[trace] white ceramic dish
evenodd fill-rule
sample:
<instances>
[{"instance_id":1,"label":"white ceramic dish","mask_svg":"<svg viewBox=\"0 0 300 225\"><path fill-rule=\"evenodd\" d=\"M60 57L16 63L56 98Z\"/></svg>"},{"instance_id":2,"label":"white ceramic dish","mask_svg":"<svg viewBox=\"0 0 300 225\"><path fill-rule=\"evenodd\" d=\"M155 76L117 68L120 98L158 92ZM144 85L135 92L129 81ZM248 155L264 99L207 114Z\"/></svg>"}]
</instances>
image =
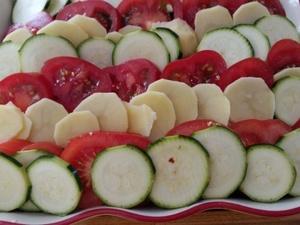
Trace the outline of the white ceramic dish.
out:
<instances>
[{"instance_id":1,"label":"white ceramic dish","mask_svg":"<svg viewBox=\"0 0 300 225\"><path fill-rule=\"evenodd\" d=\"M20 212L8 213L0 213L0 224L29 224L33 225L40 224L68 224L79 221L86 218L98 215L111 215L135 220L144 221L162 222L179 219L190 215L197 212L201 212L213 209L224 209L238 211L250 214L275 217L287 216L300 213L300 197L296 198L290 198L284 199L277 203L268 204L258 203L243 199L212 200L210 201L200 201L192 206L175 210L164 210L150 207L128 210L107 207L103 206L82 211L63 217L53 216L40 213L24 213ZM299 0L281 0L281 1L285 8L288 16L296 25L299 32L300 32L300 7ZM7 4L3 2L12 0L1 0L0 13L0 21L8 21L8 15L2 12L9 10L10 5L7 5L8 8L2 7L2 4ZM0 32L4 32L4 27Z\"/></svg>"}]
</instances>

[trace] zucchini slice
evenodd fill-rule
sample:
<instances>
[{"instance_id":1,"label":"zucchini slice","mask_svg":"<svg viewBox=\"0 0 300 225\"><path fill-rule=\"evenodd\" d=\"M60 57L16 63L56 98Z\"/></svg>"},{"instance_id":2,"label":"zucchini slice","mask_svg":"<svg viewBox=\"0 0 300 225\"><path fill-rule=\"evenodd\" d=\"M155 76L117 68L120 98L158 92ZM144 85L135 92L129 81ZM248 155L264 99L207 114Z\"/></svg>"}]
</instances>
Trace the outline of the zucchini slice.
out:
<instances>
[{"instance_id":1,"label":"zucchini slice","mask_svg":"<svg viewBox=\"0 0 300 225\"><path fill-rule=\"evenodd\" d=\"M78 49L79 57L101 68L112 66L112 56L115 46L115 45L112 41L105 39L96 38L92 38L85 41L79 45Z\"/></svg>"},{"instance_id":2,"label":"zucchini slice","mask_svg":"<svg viewBox=\"0 0 300 225\"><path fill-rule=\"evenodd\" d=\"M28 198L30 191L30 182L27 175L25 170L20 163L13 158L6 155L0 152L0 211L4 211L6 212L14 210L20 207L25 203Z\"/></svg>"},{"instance_id":3,"label":"zucchini slice","mask_svg":"<svg viewBox=\"0 0 300 225\"><path fill-rule=\"evenodd\" d=\"M138 31L127 34L123 37L118 43L114 51L113 56L113 64L118 65L130 60L134 59L143 58L148 60L152 62L161 70L168 64L170 60L170 56L166 46L163 41L156 33L148 31Z\"/></svg>"},{"instance_id":4,"label":"zucchini slice","mask_svg":"<svg viewBox=\"0 0 300 225\"><path fill-rule=\"evenodd\" d=\"M291 21L286 17L285 17L278 15L270 15L272 16L267 16L260 19L259 19L256 23L257 28L269 38L272 47L276 42L277 42L283 39L291 39L299 42L299 35L295 26L292 21Z\"/></svg>"},{"instance_id":5,"label":"zucchini slice","mask_svg":"<svg viewBox=\"0 0 300 225\"><path fill-rule=\"evenodd\" d=\"M211 178L208 187L204 193L203 197L208 199L215 198L226 198L232 194L240 185L245 177L247 165L246 160L246 151L240 139L236 135L226 128L218 126L216 126L194 133L193 137L201 143L209 153L210 159Z\"/></svg>"},{"instance_id":6,"label":"zucchini slice","mask_svg":"<svg viewBox=\"0 0 300 225\"><path fill-rule=\"evenodd\" d=\"M291 132L285 135L276 145L284 150L287 154L292 162L293 162L297 172L296 180L294 185L289 194L293 196L300 196L300 128L296 130Z\"/></svg>"},{"instance_id":7,"label":"zucchini slice","mask_svg":"<svg viewBox=\"0 0 300 225\"><path fill-rule=\"evenodd\" d=\"M280 119L286 123L290 125L292 125L296 123L300 117L300 77L296 77L294 76L292 77L287 77L282 79L278 81L273 89L273 90L275 97L275 104L276 108L275 113L276 117Z\"/></svg>"},{"instance_id":8,"label":"zucchini slice","mask_svg":"<svg viewBox=\"0 0 300 225\"><path fill-rule=\"evenodd\" d=\"M136 206L143 202L148 196L152 187L154 179L154 167L150 159L146 153L133 146L127 145L107 149L99 154L97 156L92 166L91 176L92 178L92 184L94 191L101 200L108 205L123 208L131 208Z\"/></svg>"},{"instance_id":9,"label":"zucchini slice","mask_svg":"<svg viewBox=\"0 0 300 225\"><path fill-rule=\"evenodd\" d=\"M256 145L249 148L247 152L247 157L248 167L247 171L246 176L241 186L241 191L245 194L251 199L255 201L262 202L275 202L279 200L289 193L295 182L296 175L296 171L286 154L283 150L278 147L270 145Z\"/></svg>"},{"instance_id":10,"label":"zucchini slice","mask_svg":"<svg viewBox=\"0 0 300 225\"><path fill-rule=\"evenodd\" d=\"M192 138L181 136L172 136L170 137L165 137L151 145L148 151L156 169L156 176L152 191L150 195L150 198L153 203L159 207L172 209L173 208L178 208L190 205L198 200L202 195L209 182L209 166L208 153L199 142Z\"/></svg>"},{"instance_id":11,"label":"zucchini slice","mask_svg":"<svg viewBox=\"0 0 300 225\"><path fill-rule=\"evenodd\" d=\"M197 50L199 51L206 50L212 50L217 52L222 55L228 66L229 67L238 62L244 59L252 57L254 55L254 51L249 41L241 34L233 29L226 28L222 28L206 33L200 43Z\"/></svg>"},{"instance_id":12,"label":"zucchini slice","mask_svg":"<svg viewBox=\"0 0 300 225\"><path fill-rule=\"evenodd\" d=\"M47 213L59 215L65 215L75 210L79 202L81 195L81 187L77 173L70 165L61 159L55 156L44 156L40 157L31 163L27 169L29 178L32 184L31 199L35 205L43 211Z\"/></svg>"},{"instance_id":13,"label":"zucchini slice","mask_svg":"<svg viewBox=\"0 0 300 225\"><path fill-rule=\"evenodd\" d=\"M44 34L40 34L30 38L25 42L20 50L21 67L23 72L39 72L46 61L52 58L60 56L66 56L77 57L77 53L74 47L68 40L61 37L49 36Z\"/></svg>"}]
</instances>

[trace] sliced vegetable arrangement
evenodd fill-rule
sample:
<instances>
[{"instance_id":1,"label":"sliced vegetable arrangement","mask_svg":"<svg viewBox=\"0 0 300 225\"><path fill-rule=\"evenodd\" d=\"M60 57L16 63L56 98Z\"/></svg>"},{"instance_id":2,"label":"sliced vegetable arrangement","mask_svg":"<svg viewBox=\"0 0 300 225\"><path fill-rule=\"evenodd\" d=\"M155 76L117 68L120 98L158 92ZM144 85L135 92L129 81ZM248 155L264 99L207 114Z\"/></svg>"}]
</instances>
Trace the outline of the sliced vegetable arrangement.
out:
<instances>
[{"instance_id":1,"label":"sliced vegetable arrangement","mask_svg":"<svg viewBox=\"0 0 300 225\"><path fill-rule=\"evenodd\" d=\"M13 12L13 24L0 47L0 211L38 211L58 215L66 215L77 209L84 209L103 205L124 208L131 208L151 202L158 207L171 209L188 206L202 199L214 199L227 198L239 191L254 201L269 203L278 201L287 195L300 196L300 166L298 161L300 148L300 53L299 34L294 24L287 18L279 1L248 1L151 0L146 2L141 0L130 0L116 1L116 8L107 2L98 0L80 1L41 1L34 3L27 0L17 0Z\"/></svg>"}]
</instances>

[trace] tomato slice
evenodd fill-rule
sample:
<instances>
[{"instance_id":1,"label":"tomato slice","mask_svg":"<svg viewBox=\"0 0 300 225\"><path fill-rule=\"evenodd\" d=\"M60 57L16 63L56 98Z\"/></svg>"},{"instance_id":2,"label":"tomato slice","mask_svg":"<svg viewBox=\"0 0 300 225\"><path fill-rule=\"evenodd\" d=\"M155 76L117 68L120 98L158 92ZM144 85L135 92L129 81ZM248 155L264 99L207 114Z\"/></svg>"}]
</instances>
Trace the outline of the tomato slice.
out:
<instances>
[{"instance_id":1,"label":"tomato slice","mask_svg":"<svg viewBox=\"0 0 300 225\"><path fill-rule=\"evenodd\" d=\"M213 51L207 50L205 51L198 52L187 58L174 61L167 65L163 72L162 78L183 82L191 86L194 86L200 83L209 83L213 82L224 72L225 72L227 67L225 62L221 55Z\"/></svg>"},{"instance_id":2,"label":"tomato slice","mask_svg":"<svg viewBox=\"0 0 300 225\"><path fill-rule=\"evenodd\" d=\"M39 150L48 152L55 155L60 156L61 152L62 152L62 148L52 143L48 142L38 142L36 143L30 144L22 148L22 150L28 150L37 149Z\"/></svg>"},{"instance_id":3,"label":"tomato slice","mask_svg":"<svg viewBox=\"0 0 300 225\"><path fill-rule=\"evenodd\" d=\"M274 73L280 72L279 71L289 67L300 67L300 44L297 42L293 40L288 39L284 39L279 41L274 45L273 46L269 52L267 59L267 62L272 69Z\"/></svg>"},{"instance_id":4,"label":"tomato slice","mask_svg":"<svg viewBox=\"0 0 300 225\"><path fill-rule=\"evenodd\" d=\"M17 73L19 74L14 74L7 77L0 81L0 104L5 104L11 101L12 102L24 112L27 108L29 106L43 98L52 98L52 94L51 90L47 81L44 77L39 74L35 73Z\"/></svg>"},{"instance_id":5,"label":"tomato slice","mask_svg":"<svg viewBox=\"0 0 300 225\"><path fill-rule=\"evenodd\" d=\"M140 26L146 29L151 28L151 25L156 22L169 21L175 18L183 18L183 14L182 5L180 0L146 0L148 1L142 0L123 0L118 7L118 10L122 16L124 24L136 25ZM172 8L173 12L168 12L167 6L170 5Z\"/></svg>"},{"instance_id":6,"label":"tomato slice","mask_svg":"<svg viewBox=\"0 0 300 225\"><path fill-rule=\"evenodd\" d=\"M56 17L56 19L61 20L68 20L74 16L78 14L83 15L94 18L105 27L108 32L109 30L109 32L118 30L121 26L122 24L122 20L120 15L116 9L111 5L108 3L104 1L94 0L88 0L90 1L77 2L70 4L66 6L60 11Z\"/></svg>"},{"instance_id":7,"label":"tomato slice","mask_svg":"<svg viewBox=\"0 0 300 225\"><path fill-rule=\"evenodd\" d=\"M271 14L276 14L284 16L286 15L285 11L282 5L279 0L255 0L266 6Z\"/></svg>"},{"instance_id":8,"label":"tomato slice","mask_svg":"<svg viewBox=\"0 0 300 225\"><path fill-rule=\"evenodd\" d=\"M192 120L194 121L189 121L179 125L172 129L167 133L167 136L179 135L190 136L195 132L198 131L203 130L216 125L220 125L220 124L214 121L210 120Z\"/></svg>"},{"instance_id":9,"label":"tomato slice","mask_svg":"<svg viewBox=\"0 0 300 225\"><path fill-rule=\"evenodd\" d=\"M55 100L64 105L67 110L71 111L84 99L94 93L99 92L112 92L112 83L109 75L102 70L92 64L82 60L78 58L68 57L58 57L48 60L42 69L42 73L49 82L53 92Z\"/></svg>"},{"instance_id":10,"label":"tomato slice","mask_svg":"<svg viewBox=\"0 0 300 225\"><path fill-rule=\"evenodd\" d=\"M274 81L272 70L269 67L265 62L257 58L248 58L237 63L232 66L222 74L219 78L220 79L216 79L215 83L223 90L230 84L242 77L259 77L263 79L270 88L273 85Z\"/></svg>"},{"instance_id":11,"label":"tomato slice","mask_svg":"<svg viewBox=\"0 0 300 225\"><path fill-rule=\"evenodd\" d=\"M112 90L119 95L120 98L125 101L129 101L133 96L140 94L146 91L149 85L150 84L157 80L161 78L161 73L159 69L151 62L147 60L143 59L138 59L136 60L132 60L120 65L104 69L104 71L110 74L113 84Z\"/></svg>"},{"instance_id":12,"label":"tomato slice","mask_svg":"<svg viewBox=\"0 0 300 225\"><path fill-rule=\"evenodd\" d=\"M134 145L142 149L146 149L150 143L150 141L144 137L134 134L123 133L113 132L103 132L99 132L89 133L73 139L70 141L68 145L62 153L61 158L68 162L75 168L78 170L78 173L85 187L84 195L83 194L81 207L89 207L97 205L97 201L99 204L99 199L93 196L94 195L91 191L91 184L90 171L92 163L97 153L102 151L107 148L122 145L128 145L126 144ZM85 199L85 195L87 195L89 199Z\"/></svg>"},{"instance_id":13,"label":"tomato slice","mask_svg":"<svg viewBox=\"0 0 300 225\"><path fill-rule=\"evenodd\" d=\"M21 150L26 146L31 144L31 142L25 140L15 139L0 144L0 152L4 153L8 155L13 155L17 152Z\"/></svg>"},{"instance_id":14,"label":"tomato slice","mask_svg":"<svg viewBox=\"0 0 300 225\"><path fill-rule=\"evenodd\" d=\"M247 147L256 144L275 144L282 136L291 131L291 127L279 120L263 120L265 121L257 120L246 120L239 122L235 123L231 123L229 126L233 131L237 133L245 145Z\"/></svg>"}]
</instances>

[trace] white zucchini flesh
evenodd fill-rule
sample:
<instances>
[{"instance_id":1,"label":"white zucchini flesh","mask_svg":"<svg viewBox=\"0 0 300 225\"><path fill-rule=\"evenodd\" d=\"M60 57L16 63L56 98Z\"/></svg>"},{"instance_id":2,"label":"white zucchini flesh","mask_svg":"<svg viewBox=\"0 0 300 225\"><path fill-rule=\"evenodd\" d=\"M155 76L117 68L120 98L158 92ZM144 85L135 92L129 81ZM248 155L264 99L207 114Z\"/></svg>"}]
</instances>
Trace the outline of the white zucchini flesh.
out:
<instances>
[{"instance_id":1,"label":"white zucchini flesh","mask_svg":"<svg viewBox=\"0 0 300 225\"><path fill-rule=\"evenodd\" d=\"M64 6L70 1L68 0L50 0L48 6L46 10L51 16L55 16L60 10L64 8Z\"/></svg>"},{"instance_id":2,"label":"white zucchini flesh","mask_svg":"<svg viewBox=\"0 0 300 225\"><path fill-rule=\"evenodd\" d=\"M42 156L29 165L27 169L28 175L32 185L31 196L30 194L31 199L35 205L43 211L47 213L60 215L64 215L69 213L76 209L80 199L81 195L81 188L79 183L79 179L75 171L65 162L61 159L57 157L53 156Z\"/></svg>"},{"instance_id":3,"label":"white zucchini flesh","mask_svg":"<svg viewBox=\"0 0 300 225\"><path fill-rule=\"evenodd\" d=\"M254 52L254 56L263 60L266 60L268 54L270 49L270 43L267 36L266 36L259 30L254 26L252 25L240 25L233 28L247 38L253 48Z\"/></svg>"},{"instance_id":4,"label":"white zucchini flesh","mask_svg":"<svg viewBox=\"0 0 300 225\"><path fill-rule=\"evenodd\" d=\"M25 167L25 168L29 166L33 161L40 157L46 155L50 155L47 152L33 149L33 150L20 151L16 153L13 157ZM31 211L36 212L41 210L30 200L27 201L19 208L24 211Z\"/></svg>"},{"instance_id":5,"label":"white zucchini flesh","mask_svg":"<svg viewBox=\"0 0 300 225\"><path fill-rule=\"evenodd\" d=\"M115 49L113 55L113 59L114 65L118 65L126 62L127 61L135 59L142 58L146 59L152 62L161 70L163 70L165 66L169 63L170 57L169 53L165 45L162 40L158 35L153 32L147 31L135 31L137 32L130 33L126 35L120 40Z\"/></svg>"},{"instance_id":6,"label":"white zucchini flesh","mask_svg":"<svg viewBox=\"0 0 300 225\"><path fill-rule=\"evenodd\" d=\"M21 67L23 72L39 72L46 61L52 58L62 56L66 56L77 57L77 53L73 45L67 40L61 37L56 37L42 34L38 35L32 37L26 41L20 50Z\"/></svg>"},{"instance_id":7,"label":"white zucchini flesh","mask_svg":"<svg viewBox=\"0 0 300 225\"><path fill-rule=\"evenodd\" d=\"M299 42L299 35L295 26L288 18L277 15L273 15L265 17L264 17L258 20L256 23L257 28L269 38L272 47L276 42L277 42L283 39L291 39Z\"/></svg>"},{"instance_id":8,"label":"white zucchini flesh","mask_svg":"<svg viewBox=\"0 0 300 225\"><path fill-rule=\"evenodd\" d=\"M94 38L84 41L78 48L79 57L101 68L103 68L108 67L113 65L112 60L112 56L115 46L115 45L112 41L104 39L99 39Z\"/></svg>"},{"instance_id":9,"label":"white zucchini flesh","mask_svg":"<svg viewBox=\"0 0 300 225\"><path fill-rule=\"evenodd\" d=\"M181 53L179 37L175 32L167 28L161 28L159 27L152 31L158 34L162 39L168 50L170 54L170 60L173 61L181 57Z\"/></svg>"},{"instance_id":10,"label":"white zucchini flesh","mask_svg":"<svg viewBox=\"0 0 300 225\"><path fill-rule=\"evenodd\" d=\"M38 13L43 11L47 5L49 0L17 0L14 6L12 15L12 19L13 23L19 23L24 24L32 20Z\"/></svg>"},{"instance_id":11,"label":"white zucchini flesh","mask_svg":"<svg viewBox=\"0 0 300 225\"><path fill-rule=\"evenodd\" d=\"M109 148L98 155L93 164L91 173L93 190L103 202L108 205L123 208L131 208L136 206L143 202L148 196L152 188L154 177L154 167L149 157L141 150L133 146L119 146L114 148Z\"/></svg>"},{"instance_id":12,"label":"white zucchini flesh","mask_svg":"<svg viewBox=\"0 0 300 225\"><path fill-rule=\"evenodd\" d=\"M241 184L246 173L247 164L246 161L246 151L242 143L238 137L233 133L229 130L225 128L216 126L216 127L209 128L202 131L196 132L192 137L200 142L207 151L210 157L210 162L211 176L209 184L203 195L204 198L226 198L236 190Z\"/></svg>"},{"instance_id":13,"label":"white zucchini flesh","mask_svg":"<svg viewBox=\"0 0 300 225\"><path fill-rule=\"evenodd\" d=\"M156 175L153 187L150 196L150 200L159 207L164 208L178 208L187 206L197 201L202 195L209 182L209 160L207 151L203 148L199 142L192 138L180 136L172 136L170 137L165 137L151 145L148 152L154 164L156 171Z\"/></svg>"},{"instance_id":14,"label":"white zucchini flesh","mask_svg":"<svg viewBox=\"0 0 300 225\"><path fill-rule=\"evenodd\" d=\"M238 32L232 29L226 28L222 28L207 33L204 36L199 45L197 49L199 51L208 50L212 50L217 52L223 57L226 62L228 67L229 67L238 62L242 60L253 56L254 52L252 47L249 41L242 35Z\"/></svg>"},{"instance_id":15,"label":"white zucchini flesh","mask_svg":"<svg viewBox=\"0 0 300 225\"><path fill-rule=\"evenodd\" d=\"M256 145L247 149L247 160L248 166L246 176L241 186L241 191L245 194L251 199L255 201L262 202L276 202L289 193L294 184L296 176L296 172L294 168L289 159L283 150L275 146L269 145Z\"/></svg>"},{"instance_id":16,"label":"white zucchini flesh","mask_svg":"<svg viewBox=\"0 0 300 225\"><path fill-rule=\"evenodd\" d=\"M300 196L300 128L296 130L291 132L285 135L276 145L281 148L286 152L290 159L294 164L297 174L295 183L289 194L293 196Z\"/></svg>"},{"instance_id":17,"label":"white zucchini flesh","mask_svg":"<svg viewBox=\"0 0 300 225\"><path fill-rule=\"evenodd\" d=\"M1 153L0 154L0 211L11 211L16 209L23 205L27 199L30 191L30 183L25 171L21 164L12 158Z\"/></svg>"},{"instance_id":18,"label":"white zucchini flesh","mask_svg":"<svg viewBox=\"0 0 300 225\"><path fill-rule=\"evenodd\" d=\"M300 78L298 77L287 77L278 81L273 90L275 97L275 116L280 119L286 123L290 125L293 125L299 120L300 116Z\"/></svg>"},{"instance_id":19,"label":"white zucchini flesh","mask_svg":"<svg viewBox=\"0 0 300 225\"><path fill-rule=\"evenodd\" d=\"M277 81L278 81L283 78L292 76L299 77L300 79L300 67L295 67L291 68L287 68L282 70L274 75L274 80Z\"/></svg>"},{"instance_id":20,"label":"white zucchini flesh","mask_svg":"<svg viewBox=\"0 0 300 225\"><path fill-rule=\"evenodd\" d=\"M0 79L2 79L9 75L16 73L21 71L20 59L18 49L19 51L19 46L9 41L10 42L5 42L0 45Z\"/></svg>"}]
</instances>

